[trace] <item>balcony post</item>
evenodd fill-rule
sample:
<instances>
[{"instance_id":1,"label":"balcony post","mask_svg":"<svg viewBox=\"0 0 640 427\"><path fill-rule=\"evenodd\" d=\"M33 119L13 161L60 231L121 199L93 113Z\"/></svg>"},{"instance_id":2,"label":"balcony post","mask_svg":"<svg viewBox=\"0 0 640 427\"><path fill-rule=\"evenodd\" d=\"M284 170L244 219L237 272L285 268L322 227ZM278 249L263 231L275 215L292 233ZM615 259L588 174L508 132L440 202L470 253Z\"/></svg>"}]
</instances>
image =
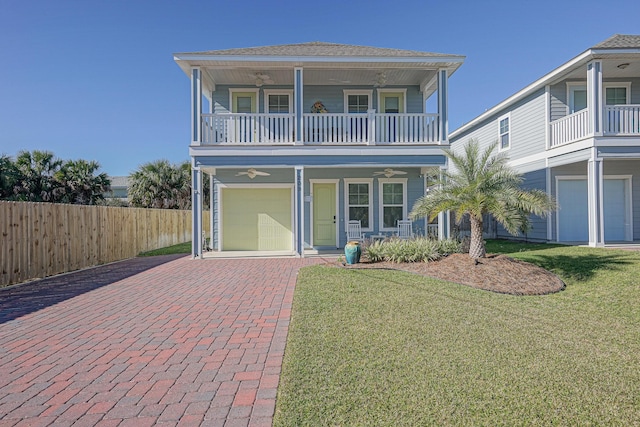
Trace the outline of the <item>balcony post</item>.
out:
<instances>
[{"instance_id":1,"label":"balcony post","mask_svg":"<svg viewBox=\"0 0 640 427\"><path fill-rule=\"evenodd\" d=\"M446 69L438 70L438 140L440 144L448 144L448 73Z\"/></svg>"},{"instance_id":2,"label":"balcony post","mask_svg":"<svg viewBox=\"0 0 640 427\"><path fill-rule=\"evenodd\" d=\"M202 84L201 71L199 67L193 67L191 70L191 110L192 132L192 145L200 145L202 141L202 128L201 124L202 110Z\"/></svg>"},{"instance_id":3,"label":"balcony post","mask_svg":"<svg viewBox=\"0 0 640 427\"><path fill-rule=\"evenodd\" d=\"M601 136L603 127L602 110L603 105L602 94L602 61L592 61L587 64L587 102L589 126L591 133L595 136Z\"/></svg>"},{"instance_id":4,"label":"balcony post","mask_svg":"<svg viewBox=\"0 0 640 427\"><path fill-rule=\"evenodd\" d=\"M304 140L303 135L304 130L303 119L303 69L297 66L294 70L294 96L295 134L295 145L302 145Z\"/></svg>"},{"instance_id":5,"label":"balcony post","mask_svg":"<svg viewBox=\"0 0 640 427\"><path fill-rule=\"evenodd\" d=\"M370 145L376 145L376 136L375 132L376 126L375 120L376 118L375 114L376 110L374 109L367 109L367 128L368 126L367 133L368 137L367 144Z\"/></svg>"}]
</instances>

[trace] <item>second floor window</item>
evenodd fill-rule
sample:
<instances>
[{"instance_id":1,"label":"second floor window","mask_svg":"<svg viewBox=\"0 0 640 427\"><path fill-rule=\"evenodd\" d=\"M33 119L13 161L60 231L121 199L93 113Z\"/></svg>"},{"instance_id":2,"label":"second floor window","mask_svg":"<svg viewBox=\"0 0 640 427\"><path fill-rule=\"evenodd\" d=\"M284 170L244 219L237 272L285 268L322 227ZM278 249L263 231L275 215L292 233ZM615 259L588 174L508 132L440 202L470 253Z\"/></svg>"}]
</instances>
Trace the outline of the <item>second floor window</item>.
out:
<instances>
[{"instance_id":1,"label":"second floor window","mask_svg":"<svg viewBox=\"0 0 640 427\"><path fill-rule=\"evenodd\" d=\"M627 91L626 87L607 87L606 90L606 105L621 105L627 103Z\"/></svg>"},{"instance_id":2,"label":"second floor window","mask_svg":"<svg viewBox=\"0 0 640 427\"><path fill-rule=\"evenodd\" d=\"M286 94L272 94L268 96L268 113L289 113L289 96Z\"/></svg>"},{"instance_id":3,"label":"second floor window","mask_svg":"<svg viewBox=\"0 0 640 427\"><path fill-rule=\"evenodd\" d=\"M502 150L510 148L510 121L509 116L499 118L499 133L500 149Z\"/></svg>"},{"instance_id":4,"label":"second floor window","mask_svg":"<svg viewBox=\"0 0 640 427\"><path fill-rule=\"evenodd\" d=\"M369 107L369 102L368 95L364 94L359 95L348 95L348 113L366 113Z\"/></svg>"}]
</instances>

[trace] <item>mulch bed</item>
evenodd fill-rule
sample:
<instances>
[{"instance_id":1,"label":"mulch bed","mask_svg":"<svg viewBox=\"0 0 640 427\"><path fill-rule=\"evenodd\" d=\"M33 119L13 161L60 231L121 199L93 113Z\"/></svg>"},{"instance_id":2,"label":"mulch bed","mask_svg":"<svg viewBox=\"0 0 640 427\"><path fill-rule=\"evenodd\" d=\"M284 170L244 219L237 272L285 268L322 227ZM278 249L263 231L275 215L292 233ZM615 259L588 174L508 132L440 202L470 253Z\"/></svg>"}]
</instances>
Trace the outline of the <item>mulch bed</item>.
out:
<instances>
[{"instance_id":1,"label":"mulch bed","mask_svg":"<svg viewBox=\"0 0 640 427\"><path fill-rule=\"evenodd\" d=\"M452 254L438 261L426 263L403 263L381 262L373 263L364 258L360 263L352 265L338 265L350 269L360 269L365 268L402 270L425 276L432 277L494 292L515 295L543 295L558 292L565 288L565 284L558 276L538 266L503 255L489 255L485 258L479 259L477 263L466 254Z\"/></svg>"}]
</instances>

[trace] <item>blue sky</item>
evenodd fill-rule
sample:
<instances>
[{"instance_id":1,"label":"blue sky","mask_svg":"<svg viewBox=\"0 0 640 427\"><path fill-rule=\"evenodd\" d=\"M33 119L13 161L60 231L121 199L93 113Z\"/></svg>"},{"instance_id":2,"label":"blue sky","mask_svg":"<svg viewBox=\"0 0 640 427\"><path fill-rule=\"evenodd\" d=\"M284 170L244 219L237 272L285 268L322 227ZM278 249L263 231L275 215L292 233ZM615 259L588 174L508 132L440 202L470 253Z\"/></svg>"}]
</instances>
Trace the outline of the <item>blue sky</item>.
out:
<instances>
[{"instance_id":1,"label":"blue sky","mask_svg":"<svg viewBox=\"0 0 640 427\"><path fill-rule=\"evenodd\" d=\"M189 129L189 81L173 60L172 53L317 41L417 50L466 55L466 62L450 80L450 127L451 131L591 46L616 33L640 35L640 0L602 1L584 0L528 1L413 1L341 0L308 1L273 0L269 1L67 0L0 0L0 154L16 155L19 150L50 150L59 158L97 160L108 175L127 175L144 163L164 158L177 163L188 159Z\"/></svg>"}]
</instances>

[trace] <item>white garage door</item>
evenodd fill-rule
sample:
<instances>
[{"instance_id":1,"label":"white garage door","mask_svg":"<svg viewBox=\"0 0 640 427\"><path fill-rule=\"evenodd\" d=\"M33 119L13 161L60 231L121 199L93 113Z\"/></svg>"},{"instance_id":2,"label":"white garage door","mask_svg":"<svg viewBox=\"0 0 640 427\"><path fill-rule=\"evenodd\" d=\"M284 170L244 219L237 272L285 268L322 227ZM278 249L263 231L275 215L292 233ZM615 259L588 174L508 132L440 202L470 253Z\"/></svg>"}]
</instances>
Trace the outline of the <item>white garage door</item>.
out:
<instances>
[{"instance_id":1,"label":"white garage door","mask_svg":"<svg viewBox=\"0 0 640 427\"><path fill-rule=\"evenodd\" d=\"M222 250L229 251L292 251L293 245L293 238L291 188L223 188L221 193L222 199Z\"/></svg>"},{"instance_id":2,"label":"white garage door","mask_svg":"<svg viewBox=\"0 0 640 427\"><path fill-rule=\"evenodd\" d=\"M558 241L567 242L585 242L589 240L588 229L588 208L587 179L563 179L558 181L557 192L557 197L559 208L557 213L558 219Z\"/></svg>"}]
</instances>

